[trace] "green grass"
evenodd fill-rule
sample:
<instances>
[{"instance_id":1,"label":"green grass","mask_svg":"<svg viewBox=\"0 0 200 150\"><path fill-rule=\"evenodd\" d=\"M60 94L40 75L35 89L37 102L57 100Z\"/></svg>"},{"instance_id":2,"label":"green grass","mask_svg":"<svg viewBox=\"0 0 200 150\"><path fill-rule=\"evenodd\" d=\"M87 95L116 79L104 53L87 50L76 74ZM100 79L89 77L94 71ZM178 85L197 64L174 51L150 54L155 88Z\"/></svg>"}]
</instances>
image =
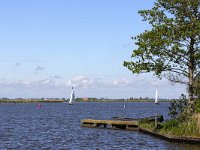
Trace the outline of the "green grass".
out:
<instances>
[{"instance_id":1,"label":"green grass","mask_svg":"<svg viewBox=\"0 0 200 150\"><path fill-rule=\"evenodd\" d=\"M139 126L146 129L153 131L155 128L155 122L152 122L151 120L151 122L147 119L143 119L139 122Z\"/></svg>"},{"instance_id":2,"label":"green grass","mask_svg":"<svg viewBox=\"0 0 200 150\"><path fill-rule=\"evenodd\" d=\"M159 123L157 128L155 128L155 124L154 122L150 122L143 120L144 121L140 121L139 126L143 128L147 129L151 131L155 131L162 134L170 136L187 137L196 137L200 138L200 131L197 126L197 119L196 119L193 117L189 119L188 122L183 122L178 119L172 119L162 123Z\"/></svg>"},{"instance_id":3,"label":"green grass","mask_svg":"<svg viewBox=\"0 0 200 150\"><path fill-rule=\"evenodd\" d=\"M164 134L172 135L177 136L195 137L200 137L200 132L197 126L197 120L195 118L191 118L187 121L189 122L182 122L178 120L175 119L171 120L168 121L162 124L162 128L158 131Z\"/></svg>"},{"instance_id":4,"label":"green grass","mask_svg":"<svg viewBox=\"0 0 200 150\"><path fill-rule=\"evenodd\" d=\"M199 113L200 113L200 100L196 100L196 112Z\"/></svg>"}]
</instances>

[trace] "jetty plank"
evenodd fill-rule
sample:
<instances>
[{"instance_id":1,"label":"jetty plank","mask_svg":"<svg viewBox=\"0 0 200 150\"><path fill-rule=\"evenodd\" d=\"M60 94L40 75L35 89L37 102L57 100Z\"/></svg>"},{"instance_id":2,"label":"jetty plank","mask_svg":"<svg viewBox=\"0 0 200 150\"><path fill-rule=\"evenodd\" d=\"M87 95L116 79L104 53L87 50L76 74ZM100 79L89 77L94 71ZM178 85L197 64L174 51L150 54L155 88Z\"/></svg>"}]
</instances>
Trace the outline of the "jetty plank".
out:
<instances>
[{"instance_id":1,"label":"jetty plank","mask_svg":"<svg viewBox=\"0 0 200 150\"><path fill-rule=\"evenodd\" d=\"M103 120L87 119L83 119L85 120L81 120L82 124L82 126L87 127L98 127L103 126L105 128L114 128L119 129L117 128L122 129L133 130L138 129L139 121L137 120L130 120L132 121L126 120Z\"/></svg>"},{"instance_id":2,"label":"jetty plank","mask_svg":"<svg viewBox=\"0 0 200 150\"><path fill-rule=\"evenodd\" d=\"M165 140L176 142L191 143L200 144L200 138L190 137L180 137L169 135L165 135L155 131L152 131L148 129L141 127L139 124L140 121L147 120L151 122L157 120L155 121L161 122L164 120L162 115L157 115L155 116L150 117L135 119L131 118L119 117L112 117L112 119L108 120L103 120L89 119L85 119L81 120L83 128L84 127L99 127L115 129L119 129L134 130L148 134L153 136L158 137Z\"/></svg>"},{"instance_id":3,"label":"jetty plank","mask_svg":"<svg viewBox=\"0 0 200 150\"><path fill-rule=\"evenodd\" d=\"M109 120L105 120L89 119L85 119L81 120L82 124L82 126L87 127L98 127L103 126L105 128L116 128L130 130L134 130L138 129L139 125L139 122L144 119L148 119L150 121L154 121L156 117L158 120L159 121L163 121L163 116L161 115L155 115L157 116L153 116L144 118L134 119L135 118L120 117L111 117L113 118Z\"/></svg>"},{"instance_id":4,"label":"jetty plank","mask_svg":"<svg viewBox=\"0 0 200 150\"><path fill-rule=\"evenodd\" d=\"M99 120L89 119L85 119L80 121L83 123L87 123L102 124L108 124L113 125L111 124L120 125L134 125L138 126L139 122L138 120L133 120L129 121L123 120Z\"/></svg>"}]
</instances>

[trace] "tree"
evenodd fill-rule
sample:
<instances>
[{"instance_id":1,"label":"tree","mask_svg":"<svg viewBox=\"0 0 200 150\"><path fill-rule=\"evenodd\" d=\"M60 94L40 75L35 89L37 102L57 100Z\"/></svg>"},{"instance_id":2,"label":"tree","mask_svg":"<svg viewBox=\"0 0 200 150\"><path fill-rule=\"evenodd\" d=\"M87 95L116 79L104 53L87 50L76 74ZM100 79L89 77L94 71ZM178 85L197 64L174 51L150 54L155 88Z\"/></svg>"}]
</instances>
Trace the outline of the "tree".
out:
<instances>
[{"instance_id":1,"label":"tree","mask_svg":"<svg viewBox=\"0 0 200 150\"><path fill-rule=\"evenodd\" d=\"M200 40L200 0L157 0L154 4L153 8L149 10L140 10L139 14L144 18L143 21L147 21L152 27L150 31L145 31L132 39L136 40L135 44L139 47L133 51L132 56L131 56L133 60L129 61L124 61L124 66L126 67L134 73L144 73L153 72L153 74L161 78L166 77L170 81L174 83L182 83L187 85L188 89L188 100L190 103L193 99L194 93L194 80L200 72L200 46L199 48Z\"/></svg>"},{"instance_id":2,"label":"tree","mask_svg":"<svg viewBox=\"0 0 200 150\"><path fill-rule=\"evenodd\" d=\"M194 80L194 93L197 97L199 101L200 99L200 74L197 76L196 77Z\"/></svg>"}]
</instances>

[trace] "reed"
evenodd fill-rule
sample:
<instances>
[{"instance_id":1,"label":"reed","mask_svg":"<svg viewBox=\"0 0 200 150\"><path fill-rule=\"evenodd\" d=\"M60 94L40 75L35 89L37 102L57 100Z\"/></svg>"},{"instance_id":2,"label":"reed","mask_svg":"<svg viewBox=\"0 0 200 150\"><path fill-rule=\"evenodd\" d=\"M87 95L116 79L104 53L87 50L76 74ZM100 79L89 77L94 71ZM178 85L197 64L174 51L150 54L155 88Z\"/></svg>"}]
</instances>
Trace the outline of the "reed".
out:
<instances>
[{"instance_id":1,"label":"reed","mask_svg":"<svg viewBox=\"0 0 200 150\"><path fill-rule=\"evenodd\" d=\"M177 136L192 137L200 137L200 133L197 125L197 119L193 117L191 117L187 122L183 122L176 119L171 120L166 122L162 124L162 128L158 131L165 134Z\"/></svg>"},{"instance_id":2,"label":"reed","mask_svg":"<svg viewBox=\"0 0 200 150\"><path fill-rule=\"evenodd\" d=\"M171 119L164 122L163 123L159 123L157 127L155 127L155 123L154 122L150 122L146 120L141 121L139 122L139 126L142 128L147 129L152 132L155 132L163 135L181 137L196 138L200 138L200 131L198 126L198 122L196 117L192 117L186 122L182 121L178 119Z\"/></svg>"}]
</instances>

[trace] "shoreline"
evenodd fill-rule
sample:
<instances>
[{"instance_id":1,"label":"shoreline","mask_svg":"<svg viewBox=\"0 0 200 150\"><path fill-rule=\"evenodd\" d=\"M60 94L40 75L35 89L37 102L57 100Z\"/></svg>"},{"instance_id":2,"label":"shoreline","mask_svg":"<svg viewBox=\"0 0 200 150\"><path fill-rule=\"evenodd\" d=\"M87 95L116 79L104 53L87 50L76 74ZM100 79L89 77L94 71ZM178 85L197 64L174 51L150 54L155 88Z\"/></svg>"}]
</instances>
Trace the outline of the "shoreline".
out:
<instances>
[{"instance_id":1,"label":"shoreline","mask_svg":"<svg viewBox=\"0 0 200 150\"><path fill-rule=\"evenodd\" d=\"M157 137L161 139L173 142L183 143L194 144L200 144L200 137L186 136L178 136L166 134L161 133L158 131L154 131L143 127L139 127L139 132L145 133L146 134L151 135L155 137Z\"/></svg>"},{"instance_id":2,"label":"shoreline","mask_svg":"<svg viewBox=\"0 0 200 150\"><path fill-rule=\"evenodd\" d=\"M25 99L23 100L0 100L0 103L60 103L65 101L62 100L29 100Z\"/></svg>"},{"instance_id":3,"label":"shoreline","mask_svg":"<svg viewBox=\"0 0 200 150\"><path fill-rule=\"evenodd\" d=\"M81 125L82 127L91 128L117 129L122 130L127 130L140 132L146 134L148 134L152 136L157 137L161 139L173 142L183 143L194 144L200 144L200 136L178 135L174 135L170 134L162 133L158 130L154 129L149 129L142 126L141 123L142 120L148 120L149 123L154 122L155 118L159 123L164 121L163 117L162 115L158 115L156 116L152 116L144 118L136 119L132 118L120 117L114 117L110 119L90 119L85 119L81 120Z\"/></svg>"},{"instance_id":4,"label":"shoreline","mask_svg":"<svg viewBox=\"0 0 200 150\"><path fill-rule=\"evenodd\" d=\"M153 123L155 119L156 121L160 123L164 121L163 116L161 115L156 115L158 116L153 116L144 118L136 119L132 118L120 117L114 117L110 119L103 119L105 120L99 119L85 119L81 120L81 125L82 127L93 128L115 129L126 130L136 131L153 136L165 140L173 142L183 143L194 144L200 144L200 136L188 135L174 135L160 132L159 130L156 130L156 128L149 129L141 125L141 122L144 120L148 121L149 123Z\"/></svg>"},{"instance_id":5,"label":"shoreline","mask_svg":"<svg viewBox=\"0 0 200 150\"><path fill-rule=\"evenodd\" d=\"M4 99L0 100L0 103L39 103L37 102L46 103L56 103L69 102L65 100L47 100L37 99L29 100L29 99L15 100L13 99L3 100ZM154 101L150 100L119 100L115 99L117 100L86 100L88 101L82 100L77 101L74 103L85 102L83 103L92 102L125 102L123 103L130 102L149 102L154 103ZM161 100L160 103L167 102L171 102L171 100Z\"/></svg>"}]
</instances>

